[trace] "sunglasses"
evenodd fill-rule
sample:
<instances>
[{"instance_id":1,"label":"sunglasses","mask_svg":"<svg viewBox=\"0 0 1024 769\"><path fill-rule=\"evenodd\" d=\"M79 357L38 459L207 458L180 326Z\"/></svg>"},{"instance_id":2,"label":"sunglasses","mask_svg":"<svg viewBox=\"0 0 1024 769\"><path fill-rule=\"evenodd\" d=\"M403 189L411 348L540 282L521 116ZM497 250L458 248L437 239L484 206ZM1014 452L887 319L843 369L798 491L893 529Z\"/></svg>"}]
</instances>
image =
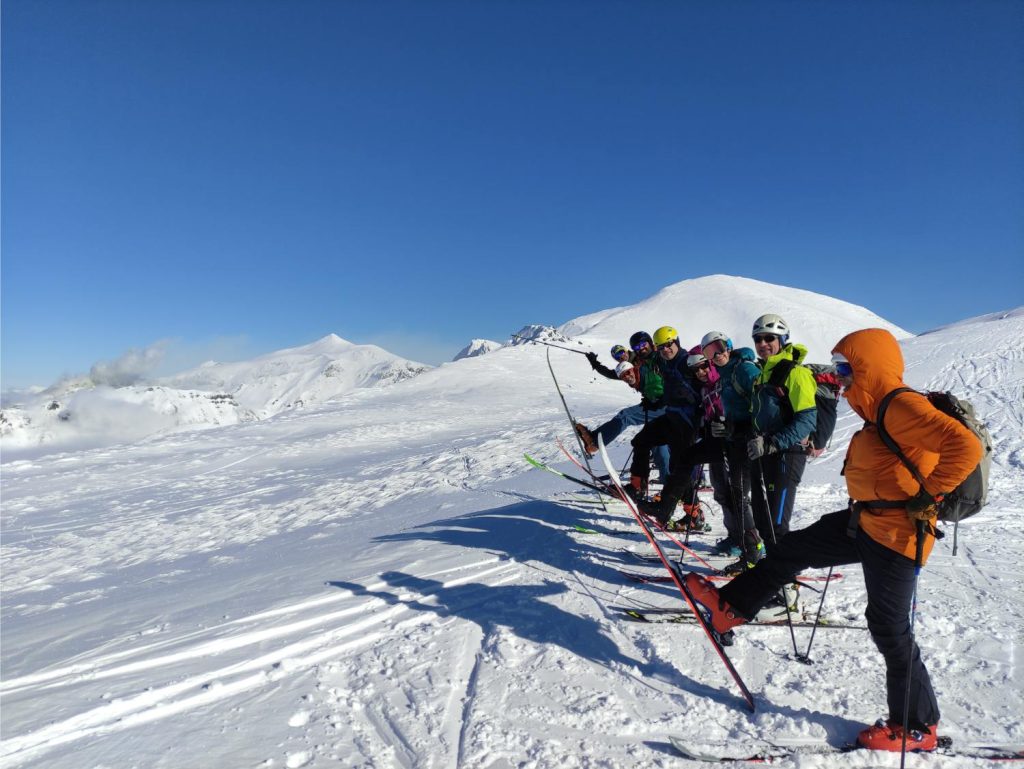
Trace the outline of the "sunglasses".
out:
<instances>
[{"instance_id":1,"label":"sunglasses","mask_svg":"<svg viewBox=\"0 0 1024 769\"><path fill-rule=\"evenodd\" d=\"M705 362L698 364L695 368L695 370L700 371L707 371L710 367L710 363Z\"/></svg>"},{"instance_id":2,"label":"sunglasses","mask_svg":"<svg viewBox=\"0 0 1024 769\"><path fill-rule=\"evenodd\" d=\"M659 351L668 349L669 348L676 344L676 339L657 346L657 348Z\"/></svg>"},{"instance_id":3,"label":"sunglasses","mask_svg":"<svg viewBox=\"0 0 1024 769\"><path fill-rule=\"evenodd\" d=\"M836 368L837 374L842 377L853 377L853 369L850 363L844 362L836 362Z\"/></svg>"},{"instance_id":4,"label":"sunglasses","mask_svg":"<svg viewBox=\"0 0 1024 769\"><path fill-rule=\"evenodd\" d=\"M774 343L779 337L773 334L762 334L758 335L753 335L753 341L757 344L763 344L761 343L769 344Z\"/></svg>"}]
</instances>

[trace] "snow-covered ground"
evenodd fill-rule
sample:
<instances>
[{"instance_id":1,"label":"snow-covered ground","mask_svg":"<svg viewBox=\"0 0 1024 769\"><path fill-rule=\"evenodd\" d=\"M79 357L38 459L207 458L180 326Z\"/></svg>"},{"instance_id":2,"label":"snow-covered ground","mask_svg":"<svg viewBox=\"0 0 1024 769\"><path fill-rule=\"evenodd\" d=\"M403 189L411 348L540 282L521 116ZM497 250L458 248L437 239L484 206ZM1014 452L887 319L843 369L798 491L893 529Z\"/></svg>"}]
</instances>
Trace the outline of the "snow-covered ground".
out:
<instances>
[{"instance_id":1,"label":"snow-covered ground","mask_svg":"<svg viewBox=\"0 0 1024 769\"><path fill-rule=\"evenodd\" d=\"M696 735L703 739L845 740L884 711L882 663L864 630L819 630L809 666L794 662L787 628L742 628L730 654L756 697L757 713L749 714L699 628L626 622L609 607L629 605L683 606L668 586L631 583L618 570L651 571L622 551L647 549L622 505L602 507L580 489L524 463L523 451L573 473L554 441L571 435L540 346L519 344L439 367L392 386L352 391L328 403L284 412L270 419L164 436L136 444L7 461L3 465L2 723L0 765L58 767L568 767L685 766L666 743L668 734ZM971 399L992 428L996 449L989 508L961 526L958 556L941 542L921 578L916 627L943 709L942 731L962 743L1024 743L1024 674L1021 670L1024 424L1024 313L1020 310L950 326L903 342L911 385L952 390ZM571 322L581 349L605 350L635 329L673 323L692 344L713 327L746 344L752 317L780 306L742 306L725 296L720 304L679 304L681 318L651 301ZM808 340L818 361L846 330L885 323L859 307L782 289L796 340ZM594 376L582 356L555 350L551 357L571 408L591 426L633 400L623 385ZM810 465L798 498L796 526L845 503L839 468L857 419L845 411L830 452ZM850 567L828 590L826 614L860 623L864 598L859 569ZM899 755L856 754L798 759L801 767L899 766ZM971 760L909 756L907 766L972 766ZM716 531L694 544L703 553L723 532L716 516ZM623 463L630 448L622 438L612 446L613 460ZM810 631L796 630L802 651ZM677 300L693 286L674 286ZM602 533L580 534L575 523Z\"/></svg>"}]
</instances>

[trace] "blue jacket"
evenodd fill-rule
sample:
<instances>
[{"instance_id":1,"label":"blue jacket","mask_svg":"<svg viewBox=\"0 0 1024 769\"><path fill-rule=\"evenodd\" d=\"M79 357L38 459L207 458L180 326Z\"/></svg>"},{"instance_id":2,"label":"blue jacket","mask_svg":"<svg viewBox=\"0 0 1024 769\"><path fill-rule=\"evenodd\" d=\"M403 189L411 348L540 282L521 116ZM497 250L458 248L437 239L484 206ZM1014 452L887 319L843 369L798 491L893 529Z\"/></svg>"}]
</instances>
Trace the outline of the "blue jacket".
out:
<instances>
[{"instance_id":1,"label":"blue jacket","mask_svg":"<svg viewBox=\"0 0 1024 769\"><path fill-rule=\"evenodd\" d=\"M671 361L666 361L659 356L658 367L664 382L663 402L667 411L679 414L692 428L697 429L700 425L701 394L686 364L687 352L681 349Z\"/></svg>"},{"instance_id":2,"label":"blue jacket","mask_svg":"<svg viewBox=\"0 0 1024 769\"><path fill-rule=\"evenodd\" d=\"M732 350L727 363L720 367L716 367L720 375L721 395L727 421L738 424L749 423L751 418L751 397L754 383L761 371L756 363L756 355L752 349L745 347Z\"/></svg>"},{"instance_id":3,"label":"blue jacket","mask_svg":"<svg viewBox=\"0 0 1024 769\"><path fill-rule=\"evenodd\" d=\"M806 349L801 345L788 344L776 355L764 362L754 388L751 407L753 427L758 434L765 436L781 452L805 443L816 427L817 411L815 398L817 384L811 371L804 366L796 365L791 369L780 392L768 384L775 366L784 359L793 359L798 365L806 358Z\"/></svg>"}]
</instances>

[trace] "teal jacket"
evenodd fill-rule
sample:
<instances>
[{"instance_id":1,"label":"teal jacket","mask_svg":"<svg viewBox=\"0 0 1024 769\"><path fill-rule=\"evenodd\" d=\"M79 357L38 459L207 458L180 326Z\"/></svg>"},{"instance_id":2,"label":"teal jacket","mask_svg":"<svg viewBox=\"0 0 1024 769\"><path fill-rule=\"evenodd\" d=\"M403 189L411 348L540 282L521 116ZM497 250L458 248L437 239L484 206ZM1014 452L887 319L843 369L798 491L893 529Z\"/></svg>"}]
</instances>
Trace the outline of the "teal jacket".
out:
<instances>
[{"instance_id":1,"label":"teal jacket","mask_svg":"<svg viewBox=\"0 0 1024 769\"><path fill-rule=\"evenodd\" d=\"M732 350L727 363L720 367L716 367L720 375L721 395L727 421L737 424L749 424L751 417L751 397L754 383L761 371L756 364L756 355L752 349L744 347Z\"/></svg>"},{"instance_id":2,"label":"teal jacket","mask_svg":"<svg viewBox=\"0 0 1024 769\"><path fill-rule=\"evenodd\" d=\"M754 384L751 406L752 424L757 433L766 437L778 450L783 451L805 444L816 425L817 413L815 396L817 389L817 384L811 371L804 366L796 365L790 371L781 388L775 388L768 384L775 366L784 359L791 359L798 364L805 360L807 353L806 348L801 345L788 344L780 352L763 363L758 377Z\"/></svg>"}]
</instances>

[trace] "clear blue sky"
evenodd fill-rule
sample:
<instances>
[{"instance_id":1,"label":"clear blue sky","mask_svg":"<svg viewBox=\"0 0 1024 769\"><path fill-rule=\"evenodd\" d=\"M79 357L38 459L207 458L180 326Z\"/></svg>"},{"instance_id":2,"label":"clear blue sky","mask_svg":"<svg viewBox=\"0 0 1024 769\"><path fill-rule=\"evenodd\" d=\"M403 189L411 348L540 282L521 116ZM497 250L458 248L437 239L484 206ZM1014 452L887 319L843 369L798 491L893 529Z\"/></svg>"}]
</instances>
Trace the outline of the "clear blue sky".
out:
<instances>
[{"instance_id":1,"label":"clear blue sky","mask_svg":"<svg viewBox=\"0 0 1024 769\"><path fill-rule=\"evenodd\" d=\"M712 273L738 274L828 294L866 306L912 332L1024 303L1024 5L1014 1L707 2L282 0L4 0L2 7L2 370L5 387L40 384L162 339L173 339L181 363L208 353L241 357L306 343L332 332L432 364L449 359L474 336L501 340L526 323L558 323L587 312L636 302L671 282Z\"/></svg>"}]
</instances>

